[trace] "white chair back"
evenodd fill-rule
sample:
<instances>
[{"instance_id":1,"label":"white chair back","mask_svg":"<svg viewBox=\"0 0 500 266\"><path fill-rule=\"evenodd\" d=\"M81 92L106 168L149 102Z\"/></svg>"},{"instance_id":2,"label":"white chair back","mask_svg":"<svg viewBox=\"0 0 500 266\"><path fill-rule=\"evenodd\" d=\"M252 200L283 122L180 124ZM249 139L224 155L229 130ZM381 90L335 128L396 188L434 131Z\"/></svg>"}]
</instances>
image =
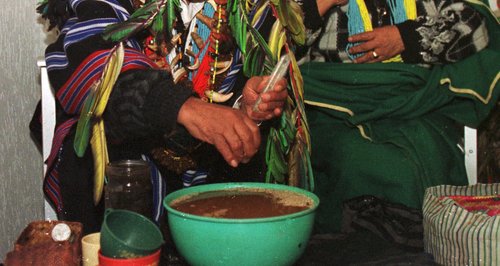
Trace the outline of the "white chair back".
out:
<instances>
[{"instance_id":1,"label":"white chair back","mask_svg":"<svg viewBox=\"0 0 500 266\"><path fill-rule=\"evenodd\" d=\"M45 61L43 57L37 60L37 64L40 70L41 83L41 87L42 125L42 138L43 172L42 179L45 175L47 168L45 162L50 154L56 121L55 108L55 96L50 84L47 70ZM46 199L45 201L44 208L46 220L57 220L57 216L55 211Z\"/></svg>"}]
</instances>

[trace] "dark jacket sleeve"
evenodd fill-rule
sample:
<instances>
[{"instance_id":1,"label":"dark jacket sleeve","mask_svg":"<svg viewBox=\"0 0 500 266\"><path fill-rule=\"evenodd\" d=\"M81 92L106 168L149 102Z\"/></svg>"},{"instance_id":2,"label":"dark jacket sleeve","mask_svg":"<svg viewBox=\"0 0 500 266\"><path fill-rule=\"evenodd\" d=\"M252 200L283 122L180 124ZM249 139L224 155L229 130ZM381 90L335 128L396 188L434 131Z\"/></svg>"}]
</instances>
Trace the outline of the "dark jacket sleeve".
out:
<instances>
[{"instance_id":1,"label":"dark jacket sleeve","mask_svg":"<svg viewBox=\"0 0 500 266\"><path fill-rule=\"evenodd\" d=\"M485 48L488 44L488 34L482 16L474 9L466 4L462 1L448 0L438 0L434 1L417 1L417 9L419 15L415 21L407 21L397 25L405 46L405 50L402 54L403 60L408 63L424 63L435 64L456 62L464 58Z\"/></svg>"},{"instance_id":2,"label":"dark jacket sleeve","mask_svg":"<svg viewBox=\"0 0 500 266\"><path fill-rule=\"evenodd\" d=\"M177 124L177 116L182 105L189 97L193 95L191 88L188 82L175 84L170 75L166 71L149 69L151 70L133 70L122 74L117 81L110 96L104 115L104 119L106 127L106 132L111 141L115 142L125 140L129 140L154 136L168 135L174 130Z\"/></svg>"},{"instance_id":3,"label":"dark jacket sleeve","mask_svg":"<svg viewBox=\"0 0 500 266\"><path fill-rule=\"evenodd\" d=\"M177 116L182 105L192 94L191 86L185 83L174 84L170 74L165 71L152 69L143 69L139 70L130 70L120 75L114 86L103 115L105 122L106 133L110 141L114 143L124 141L166 135L172 132L177 124ZM94 35L70 44L63 48L64 33L58 40L47 48L47 52L65 50L68 60L68 67L61 70L54 70L49 72L52 84L57 91L89 55L96 51L110 49L116 44L103 40L100 34ZM83 1L75 8L79 23L100 18L113 18L117 16L114 11L107 3L96 1Z\"/></svg>"}]
</instances>

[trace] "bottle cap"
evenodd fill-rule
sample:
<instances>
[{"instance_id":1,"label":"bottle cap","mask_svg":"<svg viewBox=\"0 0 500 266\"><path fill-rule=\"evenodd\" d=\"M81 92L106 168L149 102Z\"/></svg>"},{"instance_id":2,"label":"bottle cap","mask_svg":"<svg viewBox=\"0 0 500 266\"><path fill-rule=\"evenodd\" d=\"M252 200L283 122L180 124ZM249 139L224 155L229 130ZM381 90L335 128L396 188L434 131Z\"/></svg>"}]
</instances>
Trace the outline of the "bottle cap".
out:
<instances>
[{"instance_id":1,"label":"bottle cap","mask_svg":"<svg viewBox=\"0 0 500 266\"><path fill-rule=\"evenodd\" d=\"M53 240L56 241L64 241L68 240L71 235L71 230L69 226L67 224L63 223L59 223L53 227L51 234Z\"/></svg>"}]
</instances>

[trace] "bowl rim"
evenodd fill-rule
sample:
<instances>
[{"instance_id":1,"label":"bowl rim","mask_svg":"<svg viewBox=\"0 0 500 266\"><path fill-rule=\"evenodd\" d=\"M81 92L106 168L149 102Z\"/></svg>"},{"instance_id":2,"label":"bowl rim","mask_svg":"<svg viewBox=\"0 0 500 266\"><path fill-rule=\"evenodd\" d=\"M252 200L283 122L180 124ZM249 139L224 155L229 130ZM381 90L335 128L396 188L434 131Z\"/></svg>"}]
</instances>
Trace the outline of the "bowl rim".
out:
<instances>
[{"instance_id":1,"label":"bowl rim","mask_svg":"<svg viewBox=\"0 0 500 266\"><path fill-rule=\"evenodd\" d=\"M162 249L160 247L159 249L152 253L144 256L132 258L118 258L108 257L103 254L101 249L98 250L98 258L104 261L106 261L112 263L126 262L129 263L148 263L152 261L152 260L155 261L160 259L160 257Z\"/></svg>"},{"instance_id":2,"label":"bowl rim","mask_svg":"<svg viewBox=\"0 0 500 266\"><path fill-rule=\"evenodd\" d=\"M320 202L319 197L313 193L304 189L296 187L280 184L257 182L228 182L222 183L204 184L180 189L170 193L163 199L163 205L167 210L167 215L175 215L187 219L217 223L245 224L250 223L266 223L280 221L300 217L315 212ZM225 190L234 188L248 188L271 189L291 191L307 197L313 200L314 206L301 211L289 214L270 217L260 218L218 218L196 215L183 212L174 209L168 204L179 197L197 193L216 191Z\"/></svg>"},{"instance_id":3,"label":"bowl rim","mask_svg":"<svg viewBox=\"0 0 500 266\"><path fill-rule=\"evenodd\" d=\"M106 208L105 212L101 226L101 237L100 242L103 235L102 233L104 228L107 232L108 236L113 238L120 246L124 246L133 252L136 252L142 254L150 254L150 252L155 250L163 245L165 242L163 234L159 227L150 219L139 213L132 211L124 209ZM153 228L159 238L154 240L159 240L159 243L155 244L153 241L148 241L148 246L138 245L130 243L121 237L122 236L117 235L115 231L110 228L108 223L109 215L123 214L123 213L131 215L134 219L138 219L142 220L146 222L147 226ZM106 234L103 236L106 237Z\"/></svg>"}]
</instances>

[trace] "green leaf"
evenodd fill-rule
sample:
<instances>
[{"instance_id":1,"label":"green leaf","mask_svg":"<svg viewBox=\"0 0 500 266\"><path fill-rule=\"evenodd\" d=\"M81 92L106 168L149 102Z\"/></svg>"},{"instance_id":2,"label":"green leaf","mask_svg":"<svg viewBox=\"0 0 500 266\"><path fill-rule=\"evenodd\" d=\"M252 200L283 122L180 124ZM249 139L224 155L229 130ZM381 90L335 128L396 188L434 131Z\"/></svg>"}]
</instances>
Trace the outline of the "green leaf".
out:
<instances>
[{"instance_id":1,"label":"green leaf","mask_svg":"<svg viewBox=\"0 0 500 266\"><path fill-rule=\"evenodd\" d=\"M169 0L167 3L167 12L166 21L167 27L166 32L167 30L167 36L170 38L172 34L173 26L176 18L175 14L175 10L176 4L173 0Z\"/></svg>"},{"instance_id":2,"label":"green leaf","mask_svg":"<svg viewBox=\"0 0 500 266\"><path fill-rule=\"evenodd\" d=\"M254 57L257 56L258 48L258 47L254 46L256 47L251 48L248 52L243 58L243 72L245 76L249 77L251 76L253 71L253 67L252 63L254 62Z\"/></svg>"},{"instance_id":3,"label":"green leaf","mask_svg":"<svg viewBox=\"0 0 500 266\"><path fill-rule=\"evenodd\" d=\"M145 28L146 27L145 20L130 20L125 23L120 23L114 24L107 26L102 35L104 40L110 40L114 42L120 42L125 40L129 38Z\"/></svg>"},{"instance_id":4,"label":"green leaf","mask_svg":"<svg viewBox=\"0 0 500 266\"><path fill-rule=\"evenodd\" d=\"M96 97L97 93L97 89L99 82L95 82L92 86L86 99L83 106L80 117L77 123L77 127L74 141L73 145L75 153L79 157L83 157L86 149L89 143L90 135L91 121L94 110L91 109L95 106Z\"/></svg>"},{"instance_id":5,"label":"green leaf","mask_svg":"<svg viewBox=\"0 0 500 266\"><path fill-rule=\"evenodd\" d=\"M152 1L148 3L134 12L127 21L110 25L106 27L105 31L103 33L103 38L106 40L111 40L116 42L120 42L125 40L133 36L137 33L149 27L154 23L153 27L156 32L161 32L163 29L163 20L162 15L166 5L167 1L165 0L159 1Z\"/></svg>"},{"instance_id":6,"label":"green leaf","mask_svg":"<svg viewBox=\"0 0 500 266\"><path fill-rule=\"evenodd\" d=\"M229 25L234 35L235 40L243 55L246 55L247 51L246 43L247 39L247 18L245 13L244 8L240 2L241 1L228 1L231 2L229 17Z\"/></svg>"},{"instance_id":7,"label":"green leaf","mask_svg":"<svg viewBox=\"0 0 500 266\"><path fill-rule=\"evenodd\" d=\"M155 16L153 21L152 26L151 28L154 33L155 37L156 36L163 31L163 27L164 23L163 24L164 19L162 13L163 12L158 12Z\"/></svg>"},{"instance_id":8,"label":"green leaf","mask_svg":"<svg viewBox=\"0 0 500 266\"><path fill-rule=\"evenodd\" d=\"M260 33L254 28L253 27L249 27L251 35L255 41L256 41L259 46L265 53L268 58L270 58L274 59L273 55L267 43ZM276 64L276 61L274 61L274 64Z\"/></svg>"},{"instance_id":9,"label":"green leaf","mask_svg":"<svg viewBox=\"0 0 500 266\"><path fill-rule=\"evenodd\" d=\"M160 1L150 1L144 5L140 8L137 9L131 14L130 19L138 18L142 18L145 19L149 17L153 14L164 8L167 2L166 0L162 0Z\"/></svg>"}]
</instances>

